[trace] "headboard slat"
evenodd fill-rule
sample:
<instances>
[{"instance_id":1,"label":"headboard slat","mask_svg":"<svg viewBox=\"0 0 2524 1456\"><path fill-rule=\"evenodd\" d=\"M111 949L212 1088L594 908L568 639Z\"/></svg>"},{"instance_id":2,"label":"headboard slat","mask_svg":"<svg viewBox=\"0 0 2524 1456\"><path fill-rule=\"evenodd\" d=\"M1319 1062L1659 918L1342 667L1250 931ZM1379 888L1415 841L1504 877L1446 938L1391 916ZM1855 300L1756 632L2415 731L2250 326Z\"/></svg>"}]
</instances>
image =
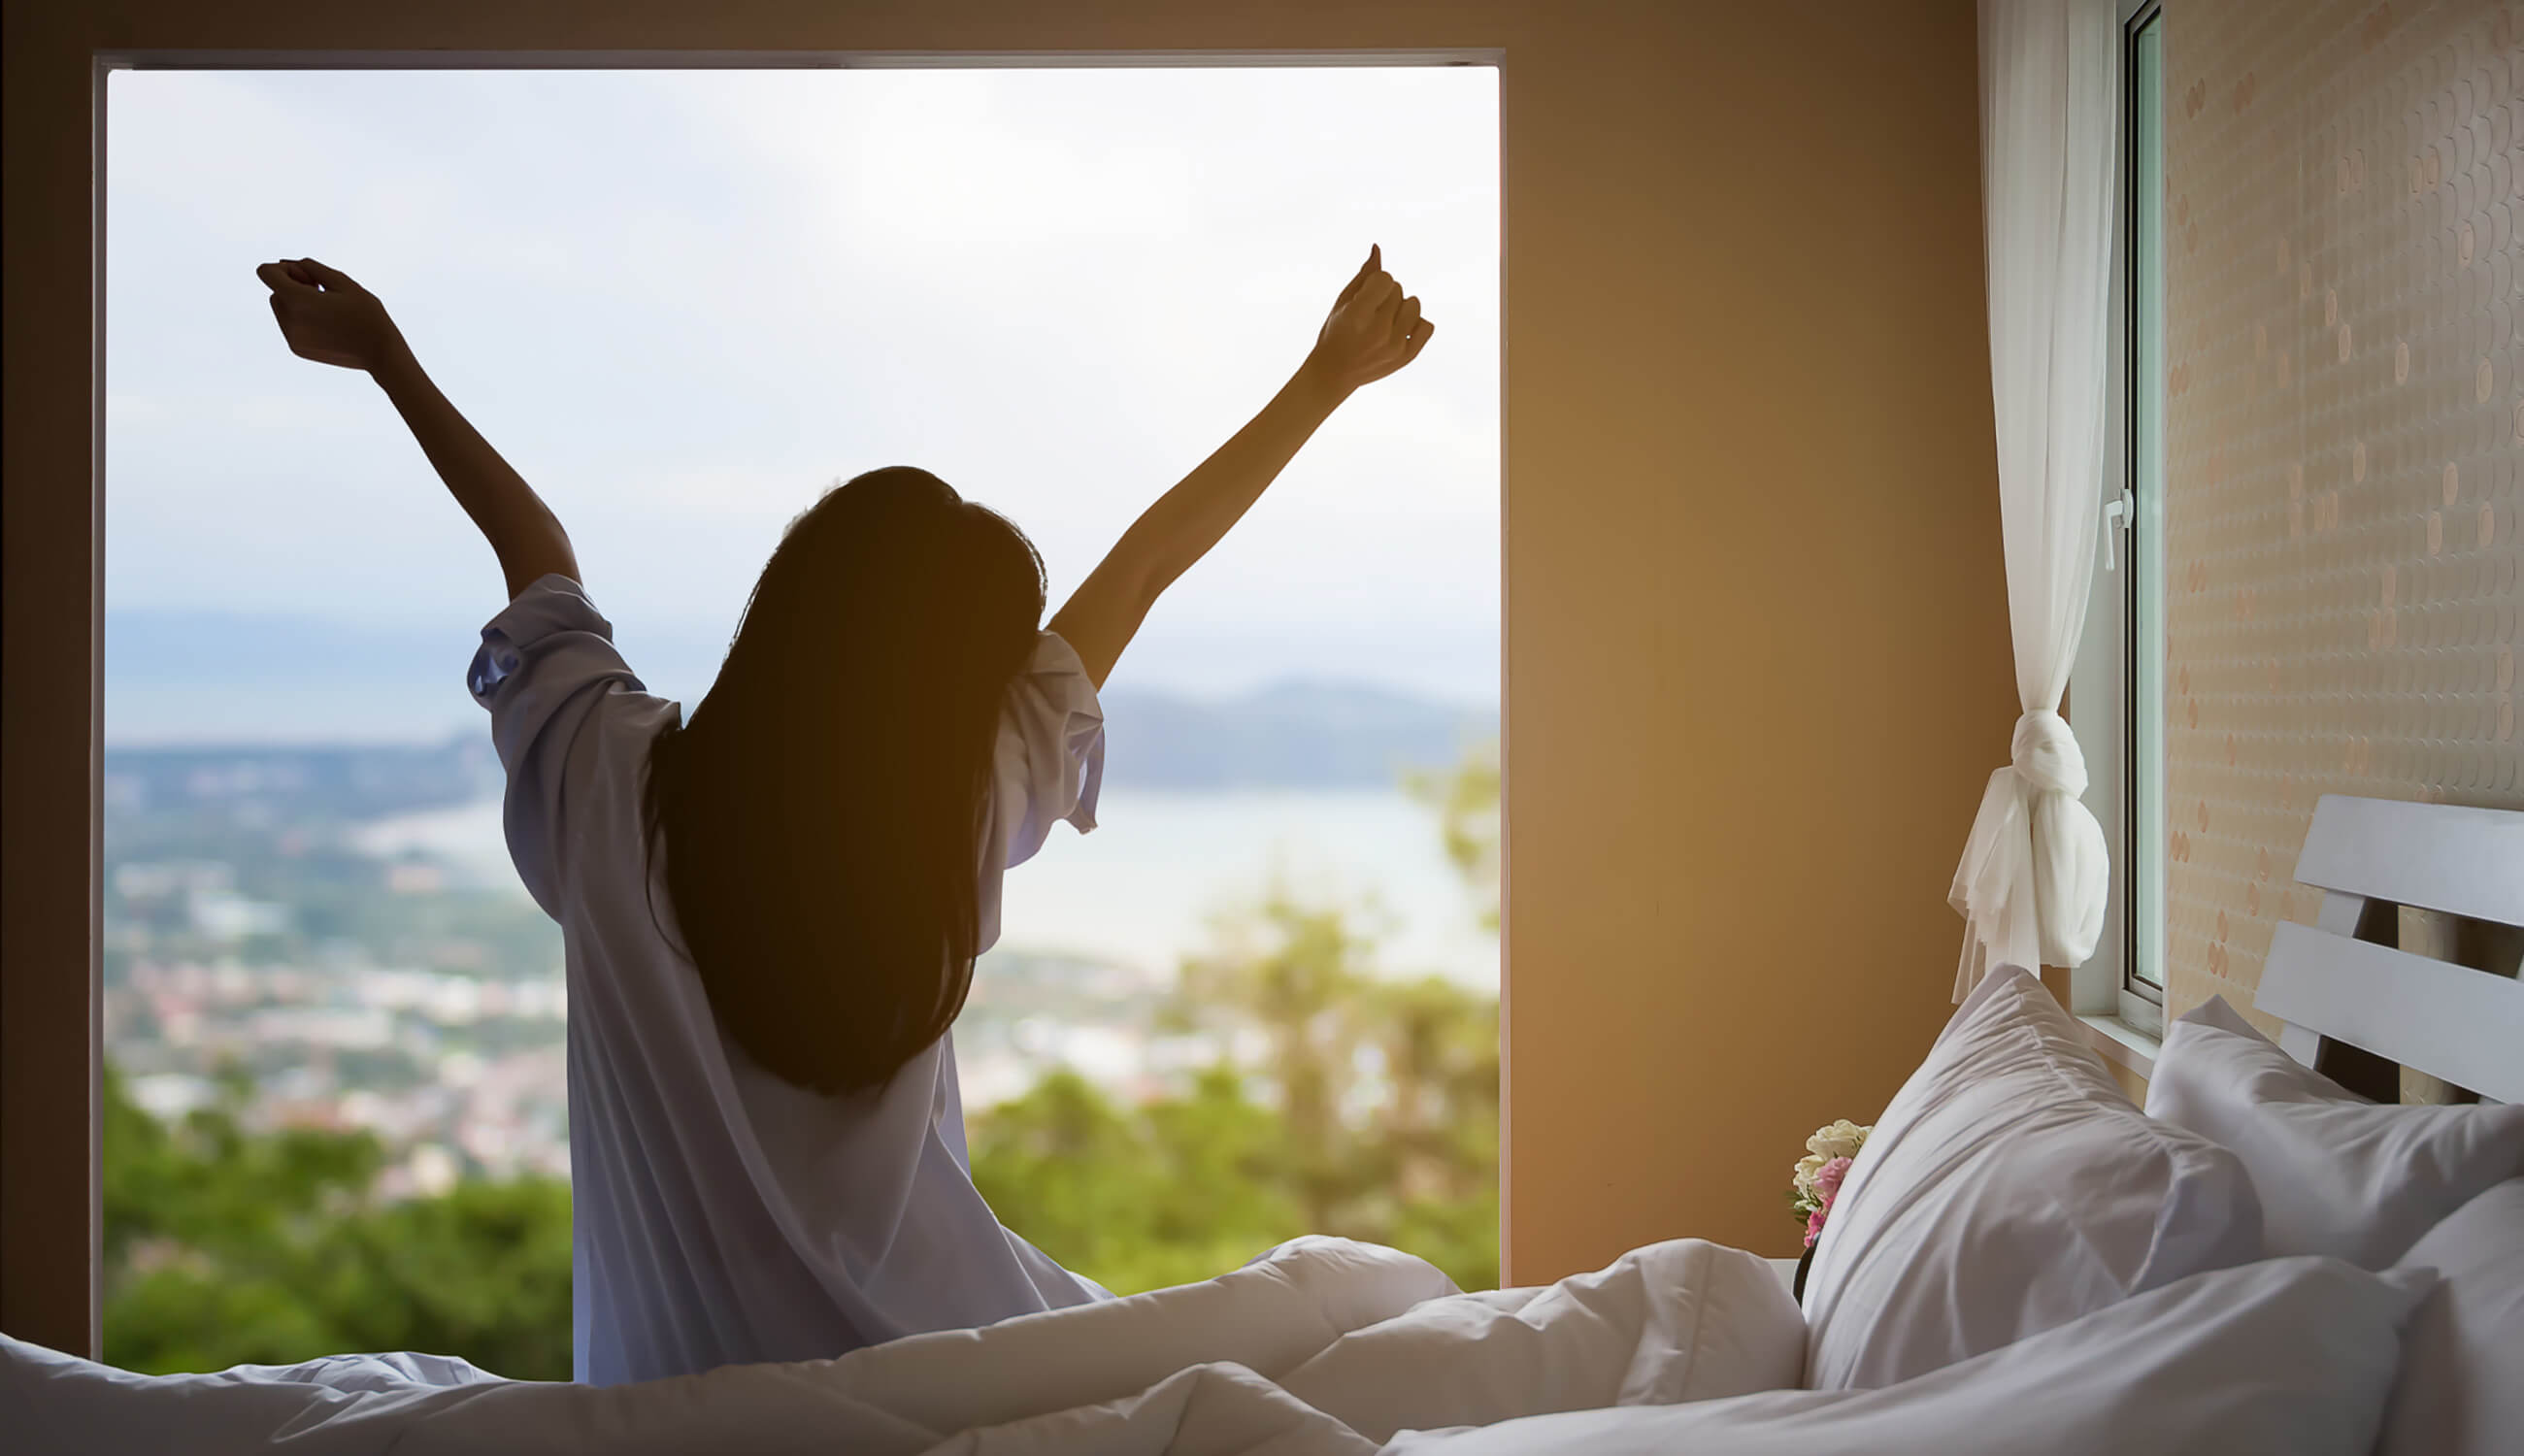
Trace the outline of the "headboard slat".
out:
<instances>
[{"instance_id":1,"label":"headboard slat","mask_svg":"<svg viewBox=\"0 0 2524 1456\"><path fill-rule=\"evenodd\" d=\"M2296 880L2312 887L2511 925L2524 925L2524 815L2511 811L2326 795L2319 801L2296 871Z\"/></svg>"},{"instance_id":2,"label":"headboard slat","mask_svg":"<svg viewBox=\"0 0 2524 1456\"><path fill-rule=\"evenodd\" d=\"M2256 998L2259 1010L2505 1102L2524 1102L2524 982L2282 921L2276 929Z\"/></svg>"}]
</instances>

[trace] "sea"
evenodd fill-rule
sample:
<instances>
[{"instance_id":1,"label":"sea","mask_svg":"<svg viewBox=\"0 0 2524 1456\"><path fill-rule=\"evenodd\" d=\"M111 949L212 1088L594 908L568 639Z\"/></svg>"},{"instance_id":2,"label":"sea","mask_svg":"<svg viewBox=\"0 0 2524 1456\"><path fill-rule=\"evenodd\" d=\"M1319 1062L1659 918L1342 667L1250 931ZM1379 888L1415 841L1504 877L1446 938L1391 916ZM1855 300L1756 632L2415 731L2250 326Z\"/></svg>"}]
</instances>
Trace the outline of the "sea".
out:
<instances>
[{"instance_id":1,"label":"sea","mask_svg":"<svg viewBox=\"0 0 2524 1456\"><path fill-rule=\"evenodd\" d=\"M1005 875L1002 911L1002 947L1106 962L1159 985L1169 981L1181 959L1214 945L1222 927L1278 888L1302 903L1345 905L1378 934L1373 964L1389 976L1438 975L1469 989L1495 992L1499 967L1497 937L1480 927L1480 902L1444 852L1438 820L1431 807L1394 789L1114 790L1103 795L1092 834L1059 827L1042 852ZM373 820L357 836L363 848L378 855L419 850L442 859L480 884L515 888L495 800Z\"/></svg>"}]
</instances>

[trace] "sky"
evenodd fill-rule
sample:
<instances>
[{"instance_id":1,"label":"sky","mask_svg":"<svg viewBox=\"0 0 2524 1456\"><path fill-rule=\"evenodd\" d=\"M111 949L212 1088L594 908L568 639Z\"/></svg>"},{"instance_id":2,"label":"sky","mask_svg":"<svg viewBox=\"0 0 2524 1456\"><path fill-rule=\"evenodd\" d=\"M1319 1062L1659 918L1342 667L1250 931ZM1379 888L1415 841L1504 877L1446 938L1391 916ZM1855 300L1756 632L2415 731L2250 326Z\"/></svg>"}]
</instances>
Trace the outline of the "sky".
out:
<instances>
[{"instance_id":1,"label":"sky","mask_svg":"<svg viewBox=\"0 0 2524 1456\"><path fill-rule=\"evenodd\" d=\"M589 590L655 689L691 701L704 688L753 577L786 523L831 482L883 463L918 463L1016 520L1043 550L1056 606L1138 512L1244 422L1299 364L1334 297L1374 244L1439 327L1417 364L1350 400L1230 538L1163 600L1109 686L1215 698L1296 677L1358 680L1471 704L1495 704L1499 651L1497 73L1486 68L1014 71L116 73L108 98L108 739L429 737L474 720L459 683L479 627L505 601L495 561L366 377L295 359L279 341L253 267L273 258L315 256L378 293L438 383L555 508L574 539Z\"/></svg>"}]
</instances>

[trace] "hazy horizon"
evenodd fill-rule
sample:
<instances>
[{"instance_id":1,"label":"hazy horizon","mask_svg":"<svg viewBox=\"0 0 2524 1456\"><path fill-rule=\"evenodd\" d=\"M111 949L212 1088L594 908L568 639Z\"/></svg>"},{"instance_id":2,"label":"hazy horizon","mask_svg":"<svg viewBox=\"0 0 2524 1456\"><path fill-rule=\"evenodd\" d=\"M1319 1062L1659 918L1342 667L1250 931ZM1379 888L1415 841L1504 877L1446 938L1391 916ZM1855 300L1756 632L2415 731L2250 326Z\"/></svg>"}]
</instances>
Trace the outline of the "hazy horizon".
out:
<instances>
[{"instance_id":1,"label":"hazy horizon","mask_svg":"<svg viewBox=\"0 0 2524 1456\"><path fill-rule=\"evenodd\" d=\"M418 629L372 628L282 614L145 610L108 612L105 633L107 696L103 742L109 750L434 746L484 727L488 719L461 687L468 653L460 648L451 667L446 644ZM1454 696L1365 675L1311 668L1225 686L1197 682L1115 683L1102 696L1118 714L1151 703L1219 708L1275 698L1363 695L1496 721L1498 697ZM631 628L616 635L652 691L691 705L705 691L726 645L716 639Z\"/></svg>"}]
</instances>

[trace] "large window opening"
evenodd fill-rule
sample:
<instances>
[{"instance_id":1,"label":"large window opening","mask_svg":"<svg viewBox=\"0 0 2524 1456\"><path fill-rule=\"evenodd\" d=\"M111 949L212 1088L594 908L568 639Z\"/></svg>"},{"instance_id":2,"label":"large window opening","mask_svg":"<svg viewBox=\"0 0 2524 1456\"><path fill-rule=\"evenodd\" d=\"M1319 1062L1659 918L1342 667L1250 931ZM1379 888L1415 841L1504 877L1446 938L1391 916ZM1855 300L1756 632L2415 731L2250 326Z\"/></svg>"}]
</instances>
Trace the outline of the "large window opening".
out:
<instances>
[{"instance_id":1,"label":"large window opening","mask_svg":"<svg viewBox=\"0 0 2524 1456\"><path fill-rule=\"evenodd\" d=\"M1011 517L1042 548L1057 605L1133 516L1267 400L1372 242L1442 325L1428 356L1341 411L1225 544L1168 594L1107 686L1108 776L1098 831L1060 838L1007 879L1003 935L956 1030L976 1178L1004 1222L1072 1266L1123 1291L1213 1275L1298 1232L1352 1233L1424 1252L1471 1287L1497 1272L1498 154L1495 71L1429 68L695 72L117 72L108 85L104 900L106 1358L151 1372L394 1347L445 1350L512 1377L569 1374L569 1237L560 943L508 867L485 725L461 681L480 626L506 600L493 559L367 380L291 358L270 323L255 264L314 255L383 295L436 378L569 524L591 593L654 691L695 703L781 528L831 480L885 463L918 463Z\"/></svg>"}]
</instances>

